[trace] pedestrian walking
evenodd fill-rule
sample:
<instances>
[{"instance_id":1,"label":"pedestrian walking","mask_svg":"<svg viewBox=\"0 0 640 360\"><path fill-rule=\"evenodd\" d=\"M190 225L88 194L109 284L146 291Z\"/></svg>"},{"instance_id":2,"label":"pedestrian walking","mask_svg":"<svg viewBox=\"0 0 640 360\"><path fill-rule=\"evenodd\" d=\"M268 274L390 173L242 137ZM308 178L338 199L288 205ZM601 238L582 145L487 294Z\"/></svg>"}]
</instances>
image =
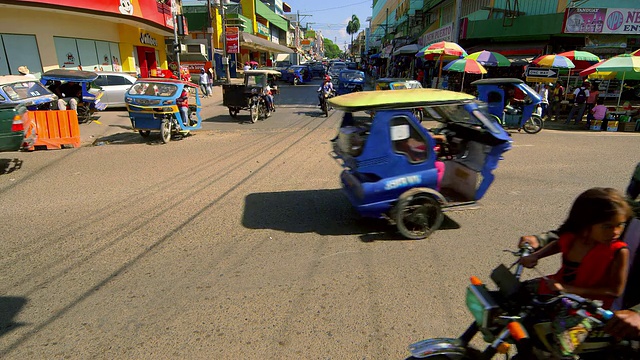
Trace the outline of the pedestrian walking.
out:
<instances>
[{"instance_id":1,"label":"pedestrian walking","mask_svg":"<svg viewBox=\"0 0 640 360\"><path fill-rule=\"evenodd\" d=\"M589 96L586 102L587 104L586 113L587 111L587 125L589 125L591 120L594 118L593 115L592 111L593 109L596 105L598 98L599 100L599 95L598 84L593 83L591 87ZM599 119L597 120L601 120L603 119Z\"/></svg>"},{"instance_id":2,"label":"pedestrian walking","mask_svg":"<svg viewBox=\"0 0 640 360\"><path fill-rule=\"evenodd\" d=\"M574 103L564 124L569 124L576 114L577 118L575 119L575 123L578 124L582 121L582 117L584 114L586 107L586 100L588 99L590 91L589 90L589 84L586 80L580 87L574 90Z\"/></svg>"},{"instance_id":3,"label":"pedestrian walking","mask_svg":"<svg viewBox=\"0 0 640 360\"><path fill-rule=\"evenodd\" d=\"M209 82L209 76L207 72L206 72L204 68L200 68L200 77L199 81L201 92L202 90L203 97L207 97L211 96L211 90Z\"/></svg>"},{"instance_id":4,"label":"pedestrian walking","mask_svg":"<svg viewBox=\"0 0 640 360\"><path fill-rule=\"evenodd\" d=\"M548 84L541 84L538 93L542 100L540 105L541 107L541 112L540 116L544 119L548 114L549 99L548 98L549 95Z\"/></svg>"}]
</instances>

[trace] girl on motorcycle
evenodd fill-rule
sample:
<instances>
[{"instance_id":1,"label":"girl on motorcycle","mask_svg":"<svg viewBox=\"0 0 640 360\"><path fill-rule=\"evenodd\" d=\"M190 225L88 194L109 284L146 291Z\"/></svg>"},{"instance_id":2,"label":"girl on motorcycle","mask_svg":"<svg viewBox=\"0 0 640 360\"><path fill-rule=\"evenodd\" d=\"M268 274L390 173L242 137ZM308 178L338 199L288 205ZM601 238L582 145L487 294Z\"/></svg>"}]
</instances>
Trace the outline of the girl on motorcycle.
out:
<instances>
[{"instance_id":1,"label":"girl on motorcycle","mask_svg":"<svg viewBox=\"0 0 640 360\"><path fill-rule=\"evenodd\" d=\"M558 291L568 292L593 299L602 300L605 308L609 308L615 299L623 293L626 284L629 254L626 243L619 239L626 223L632 215L632 209L619 191L609 188L593 188L584 192L575 200L568 217L558 231L559 239L548 244L540 250L520 260L522 265L528 268L534 268L540 259L562 252L562 266L558 272L541 281L537 278L538 292L542 294Z\"/></svg>"}]
</instances>

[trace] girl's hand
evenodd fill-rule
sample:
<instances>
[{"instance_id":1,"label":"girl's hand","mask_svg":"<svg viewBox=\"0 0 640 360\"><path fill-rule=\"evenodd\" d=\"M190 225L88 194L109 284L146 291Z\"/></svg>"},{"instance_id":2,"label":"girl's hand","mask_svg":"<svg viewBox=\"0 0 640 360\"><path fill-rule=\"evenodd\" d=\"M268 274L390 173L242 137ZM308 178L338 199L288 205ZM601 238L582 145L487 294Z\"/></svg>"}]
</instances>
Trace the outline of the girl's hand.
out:
<instances>
[{"instance_id":1,"label":"girl's hand","mask_svg":"<svg viewBox=\"0 0 640 360\"><path fill-rule=\"evenodd\" d=\"M529 268L533 268L537 265L538 261L537 255L533 254L524 257L519 260L519 263L523 265L524 267Z\"/></svg>"},{"instance_id":2,"label":"girl's hand","mask_svg":"<svg viewBox=\"0 0 640 360\"><path fill-rule=\"evenodd\" d=\"M556 280L548 279L549 278L545 279L546 282L548 287L552 290L559 292L567 292L567 290L561 283L554 281Z\"/></svg>"}]
</instances>

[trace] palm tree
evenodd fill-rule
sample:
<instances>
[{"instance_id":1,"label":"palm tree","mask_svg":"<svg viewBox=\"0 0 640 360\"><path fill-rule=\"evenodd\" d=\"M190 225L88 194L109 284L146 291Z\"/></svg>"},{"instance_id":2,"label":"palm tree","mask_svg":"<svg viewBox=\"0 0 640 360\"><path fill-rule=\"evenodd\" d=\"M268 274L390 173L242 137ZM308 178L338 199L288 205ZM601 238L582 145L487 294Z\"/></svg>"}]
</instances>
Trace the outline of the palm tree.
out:
<instances>
[{"instance_id":1,"label":"palm tree","mask_svg":"<svg viewBox=\"0 0 640 360\"><path fill-rule=\"evenodd\" d=\"M353 35L358 33L357 32L359 31L360 27L360 22L358 17L354 14L353 14L351 19L348 23L346 29L347 33L351 35L351 52L353 55Z\"/></svg>"}]
</instances>

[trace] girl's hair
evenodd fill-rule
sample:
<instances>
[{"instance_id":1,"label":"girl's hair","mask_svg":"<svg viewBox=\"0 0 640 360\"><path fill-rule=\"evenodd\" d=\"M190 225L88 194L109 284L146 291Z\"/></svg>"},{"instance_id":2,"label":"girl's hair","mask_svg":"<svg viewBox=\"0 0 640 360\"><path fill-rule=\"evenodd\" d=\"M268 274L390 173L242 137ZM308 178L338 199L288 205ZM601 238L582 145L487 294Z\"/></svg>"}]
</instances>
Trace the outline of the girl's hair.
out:
<instances>
[{"instance_id":1,"label":"girl's hair","mask_svg":"<svg viewBox=\"0 0 640 360\"><path fill-rule=\"evenodd\" d=\"M585 191L577 197L573 204L568 217L562 225L558 232L562 234L567 232L574 233L581 233L596 224L607 222L617 215L622 215L628 220L632 215L632 211L621 192L612 188L604 188L596 187Z\"/></svg>"}]
</instances>

